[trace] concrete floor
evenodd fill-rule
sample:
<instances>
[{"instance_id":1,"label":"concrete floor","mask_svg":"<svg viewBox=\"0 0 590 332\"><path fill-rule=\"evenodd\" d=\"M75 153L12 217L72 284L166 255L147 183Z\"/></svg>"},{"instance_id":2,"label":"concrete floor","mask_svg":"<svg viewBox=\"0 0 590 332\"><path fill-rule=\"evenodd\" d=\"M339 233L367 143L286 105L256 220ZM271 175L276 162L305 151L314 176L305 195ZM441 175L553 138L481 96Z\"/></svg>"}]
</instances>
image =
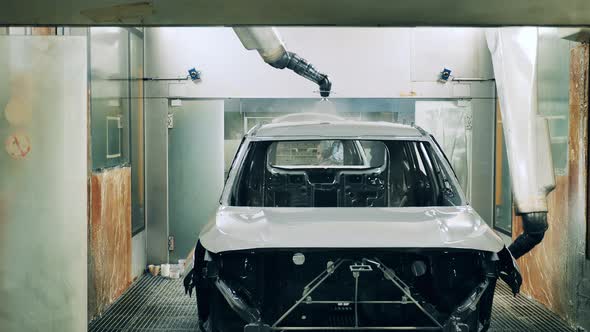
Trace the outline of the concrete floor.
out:
<instances>
[{"instance_id":1,"label":"concrete floor","mask_svg":"<svg viewBox=\"0 0 590 332\"><path fill-rule=\"evenodd\" d=\"M197 331L197 311L195 297L190 298L185 295L181 279L174 280L144 275L132 285L128 291L119 299L100 317L90 322L88 332L180 332ZM494 301L492 325L489 332L522 332L526 331L541 332L575 331L557 316L538 303L523 296L518 296L514 298L509 289L503 282L499 282Z\"/></svg>"}]
</instances>

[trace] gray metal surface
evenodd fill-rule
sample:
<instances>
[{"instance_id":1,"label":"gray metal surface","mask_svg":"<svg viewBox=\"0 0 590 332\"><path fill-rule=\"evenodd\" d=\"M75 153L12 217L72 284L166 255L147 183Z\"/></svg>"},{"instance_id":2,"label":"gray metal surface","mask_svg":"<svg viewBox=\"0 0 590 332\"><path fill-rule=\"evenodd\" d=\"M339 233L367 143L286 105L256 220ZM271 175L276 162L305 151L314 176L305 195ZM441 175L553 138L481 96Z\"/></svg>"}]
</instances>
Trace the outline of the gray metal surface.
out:
<instances>
[{"instance_id":1,"label":"gray metal surface","mask_svg":"<svg viewBox=\"0 0 590 332\"><path fill-rule=\"evenodd\" d=\"M537 331L539 332L576 331L547 308L536 302L523 296L519 295L515 298L507 285L503 282L499 280L495 293L491 327L489 332L510 332Z\"/></svg>"},{"instance_id":2,"label":"gray metal surface","mask_svg":"<svg viewBox=\"0 0 590 332\"><path fill-rule=\"evenodd\" d=\"M185 295L181 279L174 280L144 275L137 281L101 316L90 322L88 326L88 332L174 332L198 331L196 300ZM489 332L556 332L575 331L557 316L541 305L523 296L513 297L509 288L502 282L498 282L494 303L492 325Z\"/></svg>"},{"instance_id":3,"label":"gray metal surface","mask_svg":"<svg viewBox=\"0 0 590 332\"><path fill-rule=\"evenodd\" d=\"M175 249L169 252L169 259L171 263L176 263L178 259L184 259L194 248L201 228L206 225L217 208L221 191L223 187L223 137L224 133L223 120L223 100L182 100L182 107L169 107L168 112L173 114L174 120L174 129L168 129L168 235L175 237Z\"/></svg>"},{"instance_id":4,"label":"gray metal surface","mask_svg":"<svg viewBox=\"0 0 590 332\"><path fill-rule=\"evenodd\" d=\"M197 331L197 311L195 297L190 298L184 294L184 289L182 285L182 279L168 279L144 275L137 280L104 314L89 323L88 328L89 332L141 331L145 332L152 331Z\"/></svg>"},{"instance_id":5,"label":"gray metal surface","mask_svg":"<svg viewBox=\"0 0 590 332\"><path fill-rule=\"evenodd\" d=\"M168 103L167 99L145 99L145 106L145 180L146 227L147 243L147 260L149 264L159 264L168 262L168 250L167 246L168 226L168 163L167 159L168 151L168 132L167 125Z\"/></svg>"},{"instance_id":6,"label":"gray metal surface","mask_svg":"<svg viewBox=\"0 0 590 332\"><path fill-rule=\"evenodd\" d=\"M419 1L389 1L375 0L342 2L334 0L294 2L285 9L284 2L259 0L253 1L228 0L218 1L155 0L142 2L119 0L101 1L79 0L63 0L55 1L33 0L24 1L8 0L0 13L0 22L7 25L20 25L33 23L41 25L67 25L98 24L110 26L115 25L210 25L219 26L242 25L330 25L353 26L412 26L416 25L443 26L534 25L560 25L583 26L588 25L590 16L590 4L584 0L497 1L494 6L490 6L488 1L458 0L448 7L442 7L440 1L427 0Z\"/></svg>"}]
</instances>

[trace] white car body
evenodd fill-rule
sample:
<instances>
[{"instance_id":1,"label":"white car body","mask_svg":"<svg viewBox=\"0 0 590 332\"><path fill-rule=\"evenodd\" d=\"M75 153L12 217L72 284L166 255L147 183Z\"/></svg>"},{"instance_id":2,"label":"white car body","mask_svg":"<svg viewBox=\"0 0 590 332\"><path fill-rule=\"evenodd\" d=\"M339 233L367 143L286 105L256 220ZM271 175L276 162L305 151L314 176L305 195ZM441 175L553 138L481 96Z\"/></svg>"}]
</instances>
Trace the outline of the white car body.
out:
<instances>
[{"instance_id":1,"label":"white car body","mask_svg":"<svg viewBox=\"0 0 590 332\"><path fill-rule=\"evenodd\" d=\"M235 207L227 205L231 187L236 178L238 167L232 167L222 196L221 203L214 217L198 236L205 249L215 253L226 251L267 248L443 248L471 249L498 252L504 245L502 240L469 205L450 207L364 208L341 208ZM434 144L429 135L412 126L380 122L344 121L331 118L327 122L320 117L317 121L279 122L255 128L247 135L236 156L234 165L240 165L250 142L266 140L318 139L334 138L351 139L424 140ZM455 187L459 187L457 180L453 179Z\"/></svg>"},{"instance_id":2,"label":"white car body","mask_svg":"<svg viewBox=\"0 0 590 332\"><path fill-rule=\"evenodd\" d=\"M188 294L196 287L199 319L205 332L247 332L349 330L423 330L485 332L490 326L494 291L498 277L507 282L515 294L519 292L522 278L513 258L501 239L467 203L452 169L434 138L420 128L392 123L351 121L319 115L296 114L267 125L253 128L244 138L234 160L216 213L200 234L194 257L194 267L184 280Z\"/></svg>"},{"instance_id":3,"label":"white car body","mask_svg":"<svg viewBox=\"0 0 590 332\"><path fill-rule=\"evenodd\" d=\"M205 248L214 253L237 250L272 248L445 248L470 249L494 252L500 251L504 245L501 239L479 216L470 206L451 207L365 208L278 208L232 207L219 207L214 220L201 232L200 241Z\"/></svg>"}]
</instances>

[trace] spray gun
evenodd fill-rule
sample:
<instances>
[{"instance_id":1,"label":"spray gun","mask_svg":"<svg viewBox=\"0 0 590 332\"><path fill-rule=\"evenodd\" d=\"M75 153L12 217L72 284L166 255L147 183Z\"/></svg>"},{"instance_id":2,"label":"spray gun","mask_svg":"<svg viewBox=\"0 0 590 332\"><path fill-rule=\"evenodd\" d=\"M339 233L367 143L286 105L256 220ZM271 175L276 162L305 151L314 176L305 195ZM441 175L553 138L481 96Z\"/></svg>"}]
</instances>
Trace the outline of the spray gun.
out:
<instances>
[{"instance_id":1,"label":"spray gun","mask_svg":"<svg viewBox=\"0 0 590 332\"><path fill-rule=\"evenodd\" d=\"M325 98L329 97L331 90L331 83L326 74L321 73L311 64L296 54L287 50L277 31L273 28L269 27L235 27L234 31L246 49L258 51L263 60L275 68L282 69L287 68L315 83L318 84L321 97Z\"/></svg>"}]
</instances>

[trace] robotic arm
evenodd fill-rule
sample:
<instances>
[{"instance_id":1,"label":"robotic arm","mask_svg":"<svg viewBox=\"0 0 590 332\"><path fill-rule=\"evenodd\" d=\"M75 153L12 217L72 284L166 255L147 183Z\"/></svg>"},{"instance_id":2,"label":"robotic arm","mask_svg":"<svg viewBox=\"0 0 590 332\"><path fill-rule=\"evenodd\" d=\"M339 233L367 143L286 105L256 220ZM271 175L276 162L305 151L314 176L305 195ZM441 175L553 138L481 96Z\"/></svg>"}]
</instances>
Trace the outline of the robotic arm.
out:
<instances>
[{"instance_id":1,"label":"robotic arm","mask_svg":"<svg viewBox=\"0 0 590 332\"><path fill-rule=\"evenodd\" d=\"M287 51L283 42L275 29L270 27L235 27L234 31L246 49L251 50L257 50L263 60L272 66L279 69L287 68L319 85L320 95L324 98L329 97L331 90L331 84L327 75L319 72L308 62L293 52Z\"/></svg>"},{"instance_id":2,"label":"robotic arm","mask_svg":"<svg viewBox=\"0 0 590 332\"><path fill-rule=\"evenodd\" d=\"M546 196L555 188L555 184L548 129L546 120L539 117L537 113L537 47L538 41L537 28L499 28L486 31L487 44L491 52L502 117L504 133L515 204L517 211L522 217L524 231L509 248L515 258L521 257L541 242L548 227L547 218L548 210Z\"/></svg>"}]
</instances>

